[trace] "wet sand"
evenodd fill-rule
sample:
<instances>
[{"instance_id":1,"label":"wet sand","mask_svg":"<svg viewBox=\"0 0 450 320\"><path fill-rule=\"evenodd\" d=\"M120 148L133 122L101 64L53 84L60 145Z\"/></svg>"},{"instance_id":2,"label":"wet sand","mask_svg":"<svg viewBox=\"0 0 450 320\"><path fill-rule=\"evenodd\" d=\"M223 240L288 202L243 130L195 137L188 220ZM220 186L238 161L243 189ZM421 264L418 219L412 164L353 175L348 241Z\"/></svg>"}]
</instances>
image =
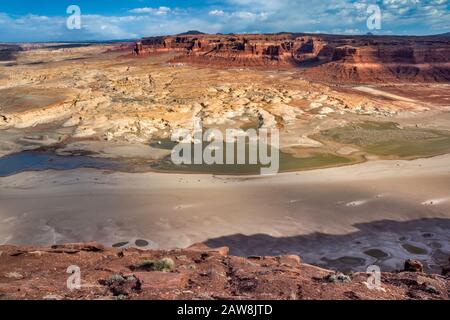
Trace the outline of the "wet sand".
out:
<instances>
[{"instance_id":1,"label":"wet sand","mask_svg":"<svg viewBox=\"0 0 450 320\"><path fill-rule=\"evenodd\" d=\"M376 263L389 270L399 268L404 258L417 258L425 262L429 270L436 270L450 253L450 154L433 158L408 161L373 161L352 166L283 174L267 177L226 177L222 176L152 173L124 173L87 169L59 171L26 172L0 179L0 244L46 244L95 240L107 245L139 239L146 240L149 248L175 248L186 247L196 242L230 245L233 255L297 253L307 262L342 269L363 269L367 264Z\"/></svg>"}]
</instances>

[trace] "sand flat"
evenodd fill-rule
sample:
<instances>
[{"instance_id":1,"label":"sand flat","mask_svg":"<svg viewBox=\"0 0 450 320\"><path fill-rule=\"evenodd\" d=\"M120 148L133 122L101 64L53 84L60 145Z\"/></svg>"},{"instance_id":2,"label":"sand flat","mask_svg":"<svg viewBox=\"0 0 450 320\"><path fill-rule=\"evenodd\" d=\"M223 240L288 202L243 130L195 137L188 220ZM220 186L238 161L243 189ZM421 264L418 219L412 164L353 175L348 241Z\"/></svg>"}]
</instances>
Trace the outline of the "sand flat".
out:
<instances>
[{"instance_id":1,"label":"sand flat","mask_svg":"<svg viewBox=\"0 0 450 320\"><path fill-rule=\"evenodd\" d=\"M318 234L333 236L343 236L358 233L360 226L387 220L403 223L425 219L439 219L445 222L434 225L440 230L432 231L440 236L435 240L442 247L445 243L442 237L449 231L450 202L442 201L431 206L423 205L431 199L445 199L450 197L450 154L439 157L409 161L376 161L345 167L282 174L266 177L226 177L222 176L151 173L118 173L89 169L62 171L28 172L0 179L0 221L0 243L19 244L42 244L94 240L108 245L137 238L146 239L156 248L186 247L193 243L242 235L248 236L263 235L278 240L270 246L270 254L297 251L314 262L322 257L307 254L308 248L295 245L297 237ZM269 248L265 241L256 240L250 248L246 241L235 244L234 249L242 254ZM350 251L346 244L339 246L349 252L367 250L379 240L376 233L362 236L368 243ZM328 245L320 249L324 255L331 257L338 249Z\"/></svg>"}]
</instances>

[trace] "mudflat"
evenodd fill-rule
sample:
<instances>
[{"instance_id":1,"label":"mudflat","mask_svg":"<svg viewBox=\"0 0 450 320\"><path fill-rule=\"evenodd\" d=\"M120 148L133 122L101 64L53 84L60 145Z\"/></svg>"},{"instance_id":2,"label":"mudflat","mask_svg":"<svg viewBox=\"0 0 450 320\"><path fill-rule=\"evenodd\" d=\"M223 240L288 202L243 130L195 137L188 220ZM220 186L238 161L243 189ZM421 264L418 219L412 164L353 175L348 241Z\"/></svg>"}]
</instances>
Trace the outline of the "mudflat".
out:
<instances>
[{"instance_id":1,"label":"mudflat","mask_svg":"<svg viewBox=\"0 0 450 320\"><path fill-rule=\"evenodd\" d=\"M189 174L142 173L124 173L87 169L62 171L27 172L7 177L0 178L0 193L1 243L30 244L45 244L83 241L97 241L106 245L135 245L136 240L144 240L144 248L180 248L199 242L217 245L229 245L233 254L245 256L255 254L263 255L300 254L306 262L346 270L360 270L375 262L390 270L400 267L406 257L420 258L429 270L437 271L440 265L446 261L449 250L450 213L450 156L445 156L409 161L396 160L375 161L344 167L281 174L269 177L250 176L242 177Z\"/></svg>"}]
</instances>

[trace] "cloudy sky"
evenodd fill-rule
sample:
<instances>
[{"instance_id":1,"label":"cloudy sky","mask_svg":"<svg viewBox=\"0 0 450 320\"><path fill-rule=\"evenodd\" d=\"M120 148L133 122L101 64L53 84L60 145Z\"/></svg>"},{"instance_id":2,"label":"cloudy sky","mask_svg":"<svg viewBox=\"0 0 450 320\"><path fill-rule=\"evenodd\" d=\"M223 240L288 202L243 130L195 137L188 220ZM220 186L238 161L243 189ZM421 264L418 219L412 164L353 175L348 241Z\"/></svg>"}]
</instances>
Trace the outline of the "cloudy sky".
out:
<instances>
[{"instance_id":1,"label":"cloudy sky","mask_svg":"<svg viewBox=\"0 0 450 320\"><path fill-rule=\"evenodd\" d=\"M450 0L225 0L221 1L211 0L73 0L0 0L0 41L6 42L41 41L62 41L129 39L155 35L174 34L190 30L198 30L210 33L249 33L289 31L298 32L314 32L344 34L364 34L370 31L375 34L409 34L420 35L450 32ZM67 9L70 5L78 5L81 11L81 29L68 30L66 23L68 16ZM381 30L368 30L367 20L373 12L367 12L369 5L378 5L381 11Z\"/></svg>"}]
</instances>

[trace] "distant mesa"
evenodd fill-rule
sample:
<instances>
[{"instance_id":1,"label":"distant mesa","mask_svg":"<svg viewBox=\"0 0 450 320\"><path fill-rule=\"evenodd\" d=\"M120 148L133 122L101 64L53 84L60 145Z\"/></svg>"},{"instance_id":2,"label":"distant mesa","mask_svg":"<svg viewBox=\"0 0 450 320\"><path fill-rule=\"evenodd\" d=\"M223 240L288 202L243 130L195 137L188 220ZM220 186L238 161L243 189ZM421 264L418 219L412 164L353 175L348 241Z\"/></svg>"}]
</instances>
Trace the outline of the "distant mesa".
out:
<instances>
[{"instance_id":1,"label":"distant mesa","mask_svg":"<svg viewBox=\"0 0 450 320\"><path fill-rule=\"evenodd\" d=\"M450 41L447 34L432 36L375 36L371 33L364 35L337 35L294 33L260 34L207 34L194 30L173 36L163 36L142 38L136 45L135 50L136 55L146 55L170 52L179 53L170 61L174 63L188 63L220 67L236 66L234 67L295 68L306 77L315 80L349 83L396 82L450 82Z\"/></svg>"},{"instance_id":2,"label":"distant mesa","mask_svg":"<svg viewBox=\"0 0 450 320\"><path fill-rule=\"evenodd\" d=\"M188 31L183 33L177 34L178 36L191 35L202 35L206 34L197 30L190 30Z\"/></svg>"}]
</instances>

